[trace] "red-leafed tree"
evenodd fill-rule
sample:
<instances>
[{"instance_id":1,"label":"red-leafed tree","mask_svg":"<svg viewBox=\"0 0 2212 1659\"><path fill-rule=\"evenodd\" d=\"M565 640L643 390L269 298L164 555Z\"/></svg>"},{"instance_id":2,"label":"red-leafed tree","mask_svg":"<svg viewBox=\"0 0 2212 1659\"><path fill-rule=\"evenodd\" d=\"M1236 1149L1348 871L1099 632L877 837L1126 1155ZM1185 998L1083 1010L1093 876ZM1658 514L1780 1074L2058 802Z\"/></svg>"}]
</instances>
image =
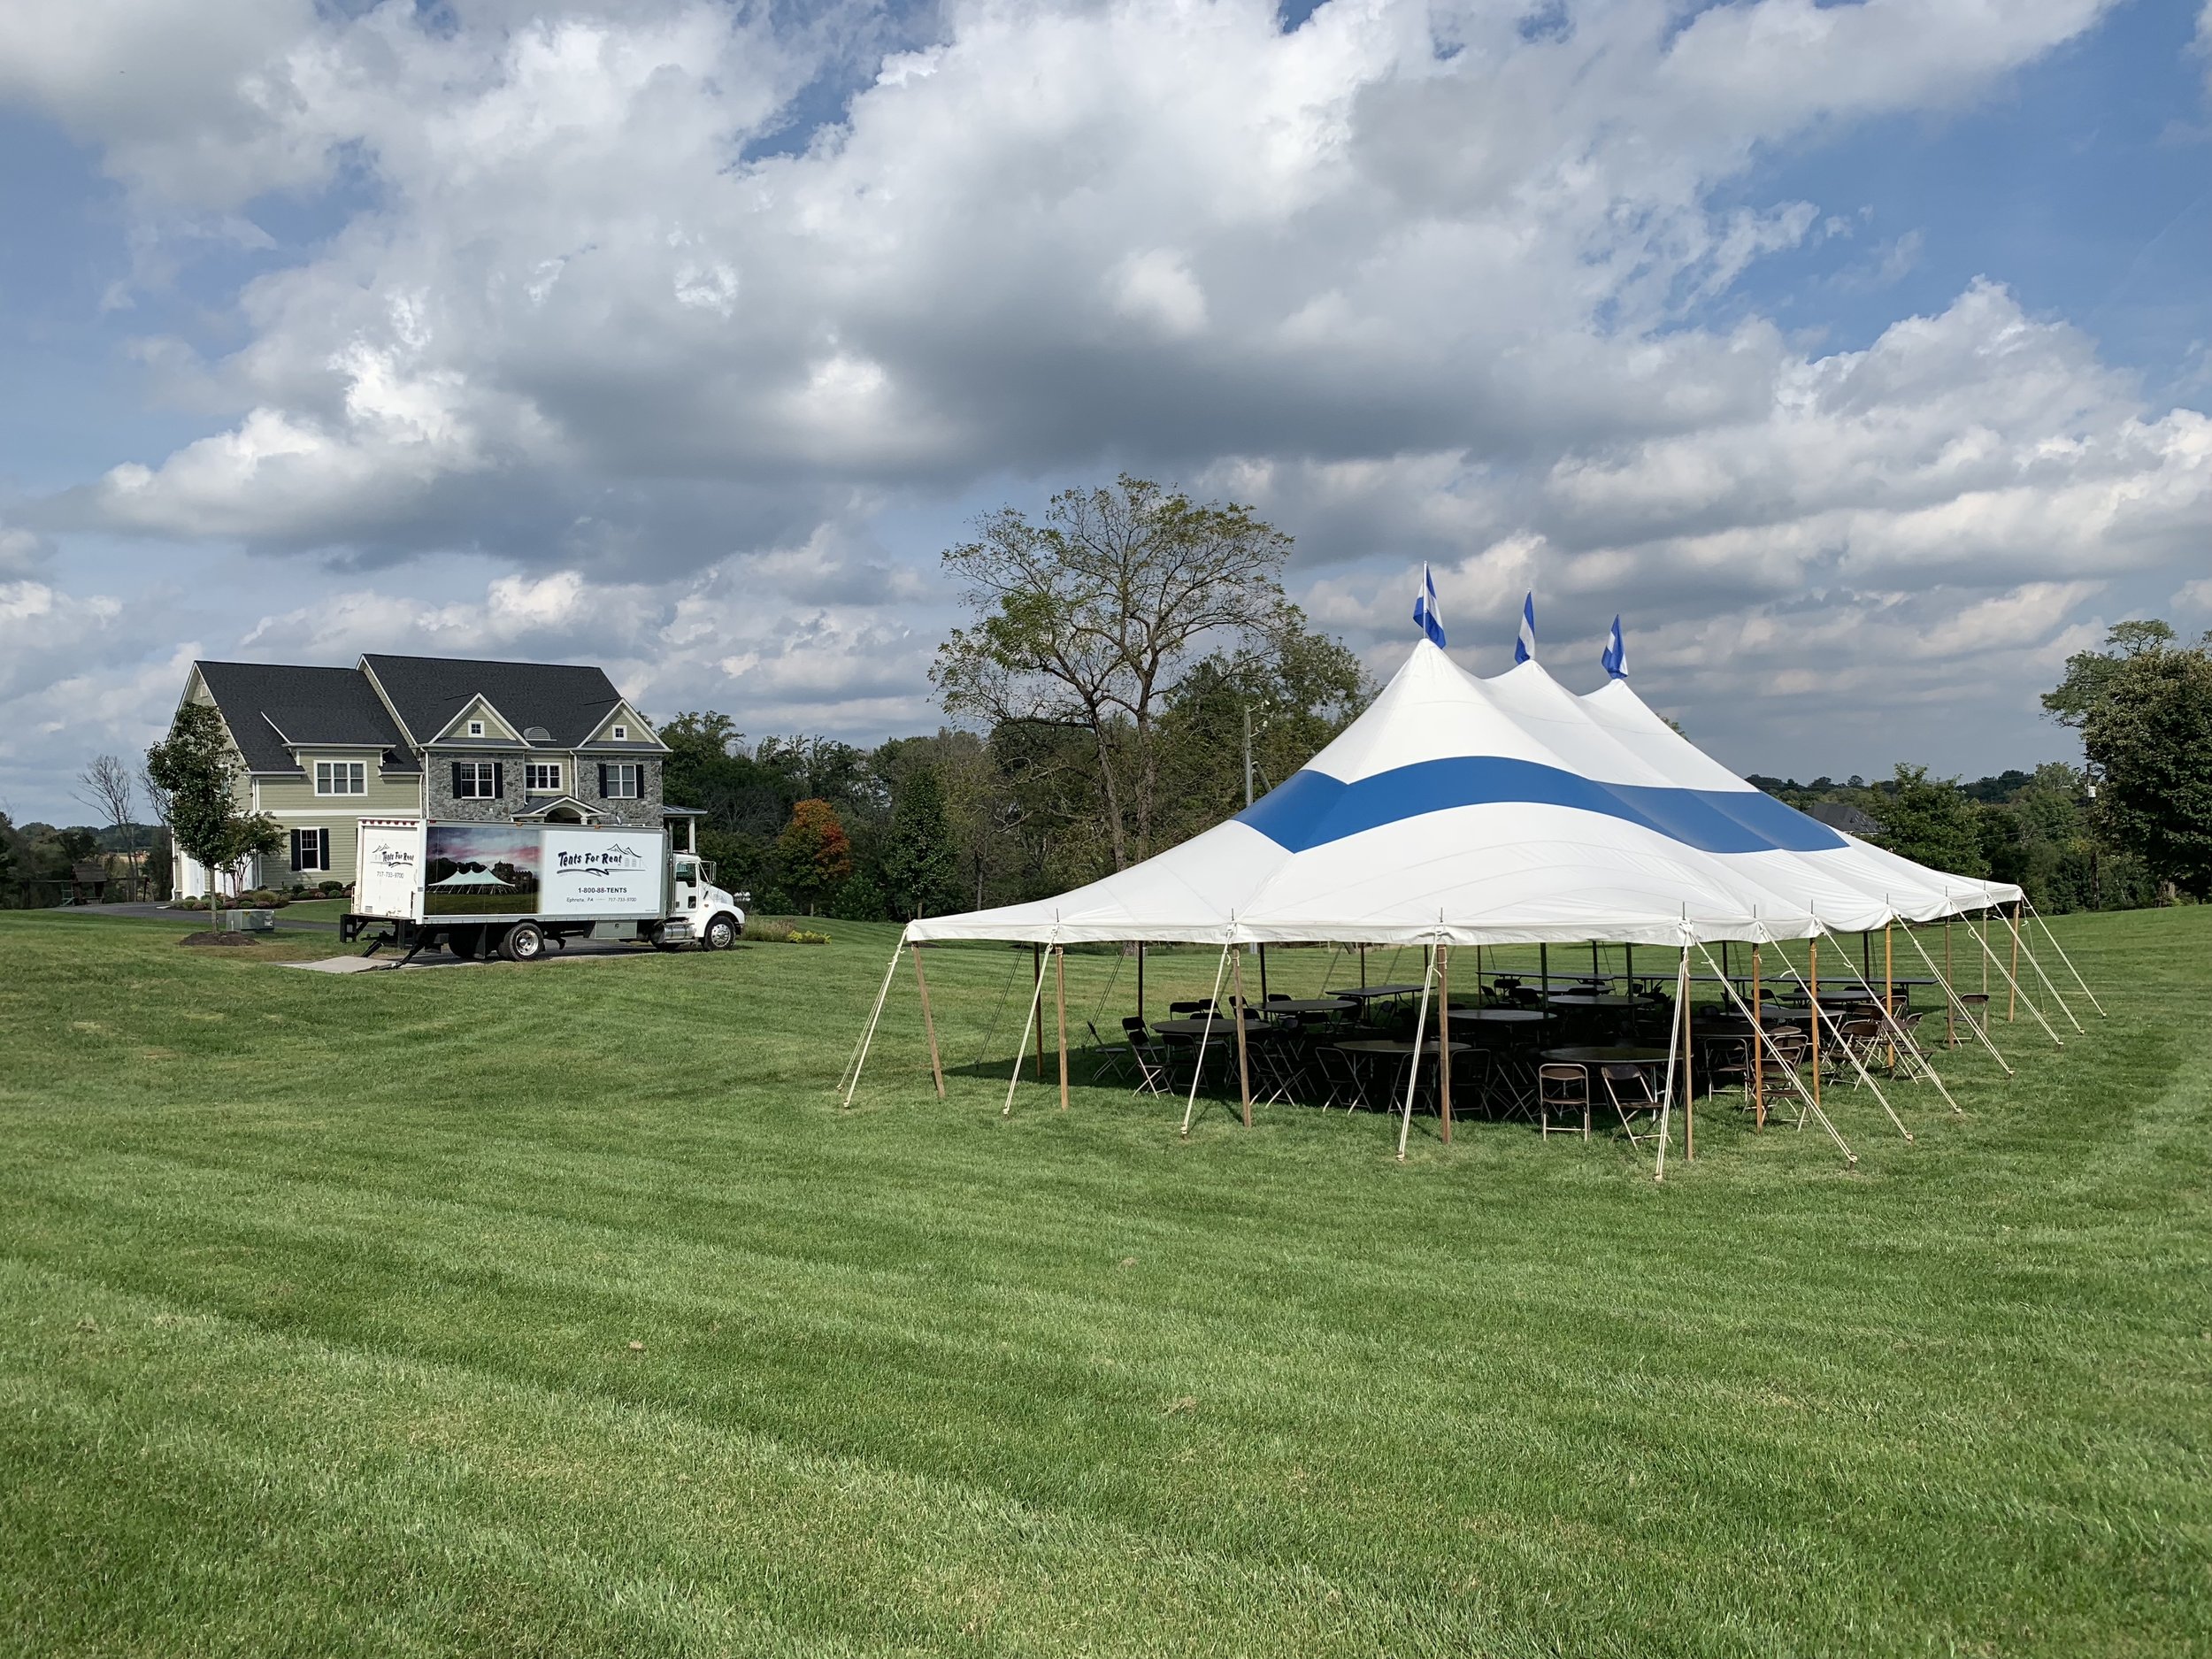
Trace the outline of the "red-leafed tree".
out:
<instances>
[{"instance_id":1,"label":"red-leafed tree","mask_svg":"<svg viewBox=\"0 0 2212 1659\"><path fill-rule=\"evenodd\" d=\"M833 804L823 799L808 799L795 803L791 818L776 841L778 864L784 884L795 895L805 899L809 915L815 914L818 902L852 874L853 860L849 838Z\"/></svg>"}]
</instances>

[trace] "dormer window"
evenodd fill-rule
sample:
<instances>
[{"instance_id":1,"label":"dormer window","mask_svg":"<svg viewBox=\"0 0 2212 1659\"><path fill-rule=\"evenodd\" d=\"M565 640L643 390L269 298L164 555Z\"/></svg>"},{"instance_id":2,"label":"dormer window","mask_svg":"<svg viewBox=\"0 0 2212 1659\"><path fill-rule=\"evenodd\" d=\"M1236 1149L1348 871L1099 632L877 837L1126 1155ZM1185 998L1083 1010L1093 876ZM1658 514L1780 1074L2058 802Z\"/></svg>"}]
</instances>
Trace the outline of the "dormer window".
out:
<instances>
[{"instance_id":1,"label":"dormer window","mask_svg":"<svg viewBox=\"0 0 2212 1659\"><path fill-rule=\"evenodd\" d=\"M628 741L628 728L623 725L616 725L611 729L612 739L617 741Z\"/></svg>"},{"instance_id":2,"label":"dormer window","mask_svg":"<svg viewBox=\"0 0 2212 1659\"><path fill-rule=\"evenodd\" d=\"M482 738L485 734L485 723L480 720L472 720L467 723L467 735L472 738Z\"/></svg>"}]
</instances>

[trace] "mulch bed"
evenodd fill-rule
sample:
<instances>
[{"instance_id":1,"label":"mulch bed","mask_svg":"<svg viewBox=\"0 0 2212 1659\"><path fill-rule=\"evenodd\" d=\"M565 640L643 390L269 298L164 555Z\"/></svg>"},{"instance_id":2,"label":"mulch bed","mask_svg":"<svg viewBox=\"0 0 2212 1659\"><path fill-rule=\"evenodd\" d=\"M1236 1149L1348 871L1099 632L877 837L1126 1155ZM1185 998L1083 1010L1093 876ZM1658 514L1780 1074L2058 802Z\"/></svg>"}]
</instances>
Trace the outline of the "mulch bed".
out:
<instances>
[{"instance_id":1,"label":"mulch bed","mask_svg":"<svg viewBox=\"0 0 2212 1659\"><path fill-rule=\"evenodd\" d=\"M179 942L186 946L220 947L251 946L255 941L251 935L238 932L198 931L183 936Z\"/></svg>"}]
</instances>

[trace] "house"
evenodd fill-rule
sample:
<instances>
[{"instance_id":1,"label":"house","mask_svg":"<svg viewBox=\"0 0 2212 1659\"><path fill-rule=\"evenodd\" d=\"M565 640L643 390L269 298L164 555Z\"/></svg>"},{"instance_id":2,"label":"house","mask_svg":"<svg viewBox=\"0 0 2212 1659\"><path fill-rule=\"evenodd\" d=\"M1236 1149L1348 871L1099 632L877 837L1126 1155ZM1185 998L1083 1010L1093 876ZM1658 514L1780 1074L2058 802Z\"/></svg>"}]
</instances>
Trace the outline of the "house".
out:
<instances>
[{"instance_id":1,"label":"house","mask_svg":"<svg viewBox=\"0 0 2212 1659\"><path fill-rule=\"evenodd\" d=\"M1818 822L1842 833L1870 840L1878 838L1886 834L1886 826L1857 807L1847 803L1836 802L1819 802L1806 809L1808 815Z\"/></svg>"},{"instance_id":2,"label":"house","mask_svg":"<svg viewBox=\"0 0 2212 1659\"><path fill-rule=\"evenodd\" d=\"M365 654L349 668L209 662L194 664L182 700L214 705L244 766L241 807L271 816L286 832L286 847L223 881L272 889L354 879L359 823L364 818L421 816L443 821L607 823L659 828L663 822L663 763L670 749L598 667ZM176 851L177 893L195 896L206 891L206 872Z\"/></svg>"}]
</instances>

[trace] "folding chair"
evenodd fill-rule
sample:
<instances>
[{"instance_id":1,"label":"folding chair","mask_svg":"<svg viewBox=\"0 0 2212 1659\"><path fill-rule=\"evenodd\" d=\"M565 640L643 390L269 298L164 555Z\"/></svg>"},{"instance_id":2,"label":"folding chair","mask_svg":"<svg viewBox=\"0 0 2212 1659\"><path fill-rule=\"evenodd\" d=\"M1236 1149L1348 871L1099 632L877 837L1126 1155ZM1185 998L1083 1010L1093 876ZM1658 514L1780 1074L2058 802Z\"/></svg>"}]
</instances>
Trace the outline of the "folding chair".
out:
<instances>
[{"instance_id":1,"label":"folding chair","mask_svg":"<svg viewBox=\"0 0 2212 1659\"><path fill-rule=\"evenodd\" d=\"M1133 1056L1125 1050L1118 1051L1108 1046L1093 1021L1087 1018L1085 1022L1091 1041L1083 1052L1090 1065L1090 1079L1094 1082L1109 1074L1117 1081L1126 1083L1130 1081L1130 1066Z\"/></svg>"},{"instance_id":2,"label":"folding chair","mask_svg":"<svg viewBox=\"0 0 2212 1659\"><path fill-rule=\"evenodd\" d=\"M1988 993L1959 993L1955 998L1960 1006L1959 1013L1970 1026L1985 1033L1987 1028L1987 1011L1991 998ZM1958 1046L1955 1038L1953 1046Z\"/></svg>"},{"instance_id":3,"label":"folding chair","mask_svg":"<svg viewBox=\"0 0 2212 1659\"><path fill-rule=\"evenodd\" d=\"M1658 1141L1657 1118L1662 1104L1647 1070L1638 1065L1609 1064L1600 1068L1604 1087L1633 1149L1640 1148L1646 1141ZM1648 1119L1647 1132L1640 1136L1632 1120L1632 1114Z\"/></svg>"},{"instance_id":4,"label":"folding chair","mask_svg":"<svg viewBox=\"0 0 2212 1659\"><path fill-rule=\"evenodd\" d=\"M1538 1066L1538 1110L1540 1135L1547 1138L1555 1130L1552 1119L1555 1113L1569 1120L1557 1126L1557 1132L1573 1133L1572 1118L1579 1115L1581 1137L1587 1141L1591 1133L1591 1097L1588 1072L1582 1065L1548 1062Z\"/></svg>"},{"instance_id":5,"label":"folding chair","mask_svg":"<svg viewBox=\"0 0 2212 1659\"><path fill-rule=\"evenodd\" d=\"M1134 1093L1161 1094L1174 1093L1171 1059L1164 1045L1154 1041L1141 1018L1126 1016L1122 1022L1129 1054L1139 1075Z\"/></svg>"}]
</instances>

